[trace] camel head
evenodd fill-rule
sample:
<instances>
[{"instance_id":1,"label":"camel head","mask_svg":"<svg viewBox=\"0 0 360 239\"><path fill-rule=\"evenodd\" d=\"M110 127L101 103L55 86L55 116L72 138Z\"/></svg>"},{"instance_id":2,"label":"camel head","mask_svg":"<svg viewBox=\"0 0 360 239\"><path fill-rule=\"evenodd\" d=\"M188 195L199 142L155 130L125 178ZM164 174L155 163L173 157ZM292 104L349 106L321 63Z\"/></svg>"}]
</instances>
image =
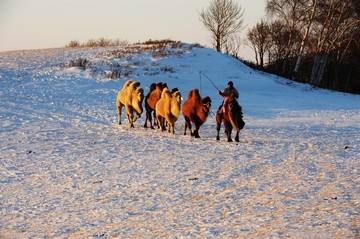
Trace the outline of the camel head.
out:
<instances>
[{"instance_id":1,"label":"camel head","mask_svg":"<svg viewBox=\"0 0 360 239\"><path fill-rule=\"evenodd\" d=\"M207 96L201 99L201 101L202 105L206 106L208 108L212 107L211 106L211 98L208 96Z\"/></svg>"},{"instance_id":2,"label":"camel head","mask_svg":"<svg viewBox=\"0 0 360 239\"><path fill-rule=\"evenodd\" d=\"M181 103L181 95L180 91L177 91L173 93L172 96L178 103Z\"/></svg>"},{"instance_id":3,"label":"camel head","mask_svg":"<svg viewBox=\"0 0 360 239\"><path fill-rule=\"evenodd\" d=\"M201 104L203 112L207 114L205 115L209 115L211 107L211 100L209 96L207 96L201 99Z\"/></svg>"},{"instance_id":4,"label":"camel head","mask_svg":"<svg viewBox=\"0 0 360 239\"><path fill-rule=\"evenodd\" d=\"M133 93L133 100L132 104L134 108L138 114L138 115L142 114L143 110L142 105L142 103L144 99L144 90L141 88L137 88Z\"/></svg>"}]
</instances>

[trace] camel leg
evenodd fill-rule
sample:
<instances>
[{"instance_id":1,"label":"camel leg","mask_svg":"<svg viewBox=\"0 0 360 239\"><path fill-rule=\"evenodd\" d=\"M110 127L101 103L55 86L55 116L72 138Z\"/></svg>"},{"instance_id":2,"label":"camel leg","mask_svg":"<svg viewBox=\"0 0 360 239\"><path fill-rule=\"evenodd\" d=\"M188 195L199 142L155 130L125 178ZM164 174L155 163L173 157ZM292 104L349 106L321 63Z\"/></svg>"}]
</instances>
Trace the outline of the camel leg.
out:
<instances>
[{"instance_id":1,"label":"camel leg","mask_svg":"<svg viewBox=\"0 0 360 239\"><path fill-rule=\"evenodd\" d=\"M186 133L187 127L188 127L190 131L190 135L193 136L193 132L192 132L190 119L186 116L183 118L185 118L185 122L184 135L186 135Z\"/></svg>"},{"instance_id":2,"label":"camel leg","mask_svg":"<svg viewBox=\"0 0 360 239\"><path fill-rule=\"evenodd\" d=\"M219 134L221 126L221 123L222 121L218 113L216 116L216 125L217 135L216 140L220 140Z\"/></svg>"},{"instance_id":3,"label":"camel leg","mask_svg":"<svg viewBox=\"0 0 360 239\"><path fill-rule=\"evenodd\" d=\"M244 128L245 124L245 123L242 118L242 116L238 119L236 131L235 141L238 142L239 142L239 134L240 130Z\"/></svg>"},{"instance_id":4,"label":"camel leg","mask_svg":"<svg viewBox=\"0 0 360 239\"><path fill-rule=\"evenodd\" d=\"M166 125L165 127L166 122L165 118L161 117L161 121L157 123L161 124L160 125L162 132L165 130L166 130Z\"/></svg>"},{"instance_id":5,"label":"camel leg","mask_svg":"<svg viewBox=\"0 0 360 239\"><path fill-rule=\"evenodd\" d=\"M127 114L127 115L128 120L129 128L133 128L134 127L132 117L130 114Z\"/></svg>"},{"instance_id":6,"label":"camel leg","mask_svg":"<svg viewBox=\"0 0 360 239\"><path fill-rule=\"evenodd\" d=\"M235 141L238 142L239 142L239 131L237 128L236 132Z\"/></svg>"},{"instance_id":7,"label":"camel leg","mask_svg":"<svg viewBox=\"0 0 360 239\"><path fill-rule=\"evenodd\" d=\"M199 133L199 127L200 129L199 123L196 123L195 125L195 129L193 134L195 137L196 138L202 138L200 137L198 131Z\"/></svg>"},{"instance_id":8,"label":"camel leg","mask_svg":"<svg viewBox=\"0 0 360 239\"><path fill-rule=\"evenodd\" d=\"M172 128L172 125L168 123L167 129L168 133L170 133Z\"/></svg>"},{"instance_id":9,"label":"camel leg","mask_svg":"<svg viewBox=\"0 0 360 239\"><path fill-rule=\"evenodd\" d=\"M164 120L162 116L158 115L156 117L158 127L160 128L163 133L164 127L163 125L165 123L163 122Z\"/></svg>"},{"instance_id":10,"label":"camel leg","mask_svg":"<svg viewBox=\"0 0 360 239\"><path fill-rule=\"evenodd\" d=\"M231 137L232 126L230 122L223 122L224 124L227 137L227 142L231 142L233 141Z\"/></svg>"},{"instance_id":11,"label":"camel leg","mask_svg":"<svg viewBox=\"0 0 360 239\"><path fill-rule=\"evenodd\" d=\"M121 125L121 114L122 106L118 106L117 108L118 114L118 124Z\"/></svg>"},{"instance_id":12,"label":"camel leg","mask_svg":"<svg viewBox=\"0 0 360 239\"><path fill-rule=\"evenodd\" d=\"M154 129L153 127L152 120L151 111L146 110L146 116L144 124L144 128L147 128L147 122L148 120L150 124L150 128ZM155 118L154 119L155 121Z\"/></svg>"},{"instance_id":13,"label":"camel leg","mask_svg":"<svg viewBox=\"0 0 360 239\"><path fill-rule=\"evenodd\" d=\"M133 125L134 119L133 113L131 109L128 109L126 112L128 120L128 123L130 128L134 128L134 123Z\"/></svg>"},{"instance_id":14,"label":"camel leg","mask_svg":"<svg viewBox=\"0 0 360 239\"><path fill-rule=\"evenodd\" d=\"M136 112L136 116L134 120L132 121L135 122L136 122L138 118L139 119L141 116L142 115Z\"/></svg>"},{"instance_id":15,"label":"camel leg","mask_svg":"<svg viewBox=\"0 0 360 239\"><path fill-rule=\"evenodd\" d=\"M154 129L152 121L153 120L152 117L151 113L153 112L150 111L148 112L147 113L147 117L149 121L150 125L150 128L153 129ZM155 114L154 116L154 123L155 121Z\"/></svg>"},{"instance_id":16,"label":"camel leg","mask_svg":"<svg viewBox=\"0 0 360 239\"><path fill-rule=\"evenodd\" d=\"M227 142L233 142L233 141L231 137L231 132L228 132L227 134L227 138L228 138Z\"/></svg>"},{"instance_id":17,"label":"camel leg","mask_svg":"<svg viewBox=\"0 0 360 239\"><path fill-rule=\"evenodd\" d=\"M147 112L146 115L143 127L145 128L149 127L147 125L148 116L147 118Z\"/></svg>"},{"instance_id":18,"label":"camel leg","mask_svg":"<svg viewBox=\"0 0 360 239\"><path fill-rule=\"evenodd\" d=\"M154 109L153 113L154 123L153 124L152 126L152 123L150 123L151 125L151 128L154 129L154 127L153 127L154 124L154 126L158 126L159 129L158 121L157 123L156 116L156 112ZM150 120L151 118L151 112L150 114Z\"/></svg>"},{"instance_id":19,"label":"camel leg","mask_svg":"<svg viewBox=\"0 0 360 239\"><path fill-rule=\"evenodd\" d=\"M138 114L135 115L137 116L133 116L132 121L132 122L136 122L139 117L140 119L140 115Z\"/></svg>"},{"instance_id":20,"label":"camel leg","mask_svg":"<svg viewBox=\"0 0 360 239\"><path fill-rule=\"evenodd\" d=\"M170 123L168 127L168 132L172 131L171 132L174 136L175 132L175 124L170 125ZM171 131L170 129L171 127Z\"/></svg>"}]
</instances>

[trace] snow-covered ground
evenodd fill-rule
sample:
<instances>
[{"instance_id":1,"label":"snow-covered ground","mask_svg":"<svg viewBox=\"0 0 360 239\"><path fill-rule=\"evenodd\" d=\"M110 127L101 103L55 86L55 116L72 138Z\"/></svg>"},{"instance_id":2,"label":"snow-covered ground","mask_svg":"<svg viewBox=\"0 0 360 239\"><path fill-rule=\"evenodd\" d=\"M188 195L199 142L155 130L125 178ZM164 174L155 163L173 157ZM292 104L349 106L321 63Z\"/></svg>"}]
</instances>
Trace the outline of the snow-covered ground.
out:
<instances>
[{"instance_id":1,"label":"snow-covered ground","mask_svg":"<svg viewBox=\"0 0 360 239\"><path fill-rule=\"evenodd\" d=\"M187 45L180 49L167 49L156 53L139 48L123 49L54 49L0 53L0 238L359 238L360 234L360 162L360 96L315 89L309 86L290 82L281 78L252 70L233 58L205 48L194 48ZM222 100L217 90L206 77L198 72L204 73L222 90L231 79L240 93L239 101L243 108L246 125L240 134L240 142L227 143L222 128L220 141L216 141L215 117L212 113L200 130L201 140L183 134L184 117L178 119L175 135L143 128L144 114L135 124L135 128L129 129L124 117L122 126L116 123L117 115L115 105L116 94L127 79L139 80L147 95L150 83L164 81L172 88L178 86L185 100L190 89L199 88L203 96L210 95L214 113ZM89 61L86 70L69 66L80 57ZM116 73L124 78L109 79L110 73Z\"/></svg>"}]
</instances>

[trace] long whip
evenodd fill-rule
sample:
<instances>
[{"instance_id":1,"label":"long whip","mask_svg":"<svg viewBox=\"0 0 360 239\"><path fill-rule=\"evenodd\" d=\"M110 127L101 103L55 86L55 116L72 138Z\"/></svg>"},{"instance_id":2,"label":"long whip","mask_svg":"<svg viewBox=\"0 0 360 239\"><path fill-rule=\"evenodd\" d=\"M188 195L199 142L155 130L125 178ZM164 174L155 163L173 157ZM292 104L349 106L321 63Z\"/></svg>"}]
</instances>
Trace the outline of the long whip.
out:
<instances>
[{"instance_id":1,"label":"long whip","mask_svg":"<svg viewBox=\"0 0 360 239\"><path fill-rule=\"evenodd\" d=\"M202 82L201 75L201 71L199 71L200 83L200 94L202 94Z\"/></svg>"},{"instance_id":2,"label":"long whip","mask_svg":"<svg viewBox=\"0 0 360 239\"><path fill-rule=\"evenodd\" d=\"M220 91L220 90L209 77L200 71L199 73L206 77L217 90Z\"/></svg>"}]
</instances>

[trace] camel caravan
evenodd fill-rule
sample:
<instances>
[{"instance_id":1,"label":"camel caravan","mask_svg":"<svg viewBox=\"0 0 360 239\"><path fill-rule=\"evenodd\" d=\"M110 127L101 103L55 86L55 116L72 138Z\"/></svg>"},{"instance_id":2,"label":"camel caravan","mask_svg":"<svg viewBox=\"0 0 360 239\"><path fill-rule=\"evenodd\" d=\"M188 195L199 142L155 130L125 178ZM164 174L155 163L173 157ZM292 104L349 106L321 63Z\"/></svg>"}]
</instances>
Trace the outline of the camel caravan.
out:
<instances>
[{"instance_id":1,"label":"camel caravan","mask_svg":"<svg viewBox=\"0 0 360 239\"><path fill-rule=\"evenodd\" d=\"M144 91L140 86L140 82L131 80L125 82L122 88L118 93L116 100L116 106L118 114L118 124L121 125L121 111L124 106L126 115L130 129L134 127L134 123L140 117L143 112L143 100L145 107L145 121L142 127L147 128L149 122L151 130L157 128L162 131L166 130L170 133L175 134L175 124L182 112L185 122L183 135L185 136L188 128L190 132L190 135L196 138L200 138L199 132L200 126L205 123L211 111L211 100L209 96L201 98L198 88L189 91L187 98L181 106L181 94L177 87L170 91L165 82L152 83L148 94L144 98ZM225 132L228 142L232 142L231 132L234 127L236 131L235 141L239 142L239 132L244 126L243 115L242 110L235 97L233 97L225 107L225 113L217 112L216 117L217 140L220 140L219 133L222 122L225 128Z\"/></svg>"}]
</instances>

